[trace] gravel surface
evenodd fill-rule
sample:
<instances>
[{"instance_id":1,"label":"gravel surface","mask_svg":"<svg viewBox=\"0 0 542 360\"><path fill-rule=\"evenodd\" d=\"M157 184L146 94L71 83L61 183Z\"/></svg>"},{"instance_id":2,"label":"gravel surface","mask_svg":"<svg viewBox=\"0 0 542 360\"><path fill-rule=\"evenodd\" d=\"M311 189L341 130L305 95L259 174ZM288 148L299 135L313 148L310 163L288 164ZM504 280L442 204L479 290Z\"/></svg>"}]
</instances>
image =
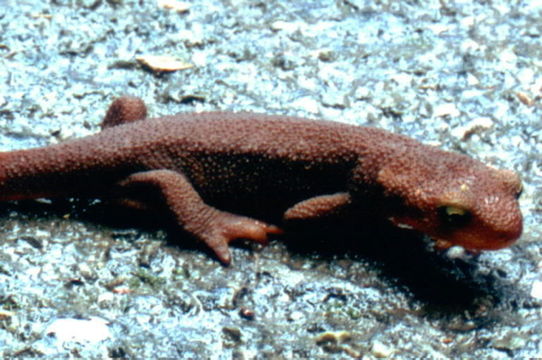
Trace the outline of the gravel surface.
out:
<instances>
[{"instance_id":1,"label":"gravel surface","mask_svg":"<svg viewBox=\"0 0 542 360\"><path fill-rule=\"evenodd\" d=\"M542 251L541 242L542 180L541 111L542 87L542 6L536 1L338 1L220 1L206 0L183 3L160 1L84 0L26 1L0 0L0 151L51 144L97 132L105 110L114 97L125 94L143 97L153 116L204 110L241 110L294 115L381 127L453 151L463 152L492 165L517 171L525 183L521 203L526 222L522 239L512 248L470 256L457 249L439 255L426 240L391 229L373 228L360 233L325 233L273 242L263 250L244 246L234 248L235 263L226 269L190 240L168 235L158 218L120 213L95 200L32 201L0 205L0 355L4 358L90 358L264 359L433 358L517 359L542 357ZM188 68L167 73L141 63L150 56L170 56Z\"/></svg>"}]
</instances>

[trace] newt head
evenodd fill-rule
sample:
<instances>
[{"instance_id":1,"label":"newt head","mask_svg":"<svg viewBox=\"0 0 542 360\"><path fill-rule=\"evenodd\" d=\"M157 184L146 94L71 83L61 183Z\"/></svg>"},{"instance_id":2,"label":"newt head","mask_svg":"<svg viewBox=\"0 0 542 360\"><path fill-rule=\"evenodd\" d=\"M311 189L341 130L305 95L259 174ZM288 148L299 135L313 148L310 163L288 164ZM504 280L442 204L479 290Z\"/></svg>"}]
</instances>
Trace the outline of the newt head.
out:
<instances>
[{"instance_id":1,"label":"newt head","mask_svg":"<svg viewBox=\"0 0 542 360\"><path fill-rule=\"evenodd\" d=\"M442 249L457 245L473 251L484 250L496 250L510 246L520 237L522 230L522 218L518 201L522 187L519 177L512 171L494 169L466 156L435 150L435 153L399 161L393 161L379 171L378 181L384 188L386 196L399 200L389 209L388 217L396 226L409 228L425 233L436 241L436 247Z\"/></svg>"}]
</instances>

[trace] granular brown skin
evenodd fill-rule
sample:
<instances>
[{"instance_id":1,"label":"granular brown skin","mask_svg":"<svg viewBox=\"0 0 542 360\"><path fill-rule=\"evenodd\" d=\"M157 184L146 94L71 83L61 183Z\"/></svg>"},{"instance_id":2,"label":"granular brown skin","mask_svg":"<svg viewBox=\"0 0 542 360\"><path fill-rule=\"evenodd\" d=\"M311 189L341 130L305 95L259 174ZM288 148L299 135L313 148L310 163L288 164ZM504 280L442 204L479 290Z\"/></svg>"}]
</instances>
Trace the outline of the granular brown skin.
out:
<instances>
[{"instance_id":1,"label":"granular brown skin","mask_svg":"<svg viewBox=\"0 0 542 360\"><path fill-rule=\"evenodd\" d=\"M223 263L230 263L229 241L240 238L266 243L268 234L283 232L277 226L227 211L232 209L247 216L270 213L282 221L315 219L374 206L374 212L401 227L412 228L433 237L441 248L459 244L470 250L497 249L511 245L522 233L522 219L517 199L521 190L521 182L514 172L492 168L467 156L440 150L403 136L372 128L290 117L247 113L210 112L146 119L146 107L140 99L123 97L112 104L103 123L104 130L95 135L41 148L0 153L0 201L44 197L87 196L119 197L131 206L141 207L165 205L180 227L208 245ZM361 212L359 221L363 222L365 212Z\"/></svg>"}]
</instances>

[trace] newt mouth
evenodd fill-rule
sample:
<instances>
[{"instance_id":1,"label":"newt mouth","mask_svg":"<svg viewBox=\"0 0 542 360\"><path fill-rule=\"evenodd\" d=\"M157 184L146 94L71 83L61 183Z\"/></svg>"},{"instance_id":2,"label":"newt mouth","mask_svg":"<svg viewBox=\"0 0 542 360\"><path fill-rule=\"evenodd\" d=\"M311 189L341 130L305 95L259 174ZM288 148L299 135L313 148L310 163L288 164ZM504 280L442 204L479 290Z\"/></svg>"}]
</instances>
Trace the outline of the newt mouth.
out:
<instances>
[{"instance_id":1,"label":"newt mouth","mask_svg":"<svg viewBox=\"0 0 542 360\"><path fill-rule=\"evenodd\" d=\"M488 250L488 251L495 250L499 250L510 246L514 244L518 239L517 237L501 237L500 240L497 236L495 239L490 240L486 239L472 238L463 238L459 240L454 241L440 238L432 238L435 242L434 247L438 250L446 250L453 246L460 246L470 253L477 254L481 251Z\"/></svg>"}]
</instances>

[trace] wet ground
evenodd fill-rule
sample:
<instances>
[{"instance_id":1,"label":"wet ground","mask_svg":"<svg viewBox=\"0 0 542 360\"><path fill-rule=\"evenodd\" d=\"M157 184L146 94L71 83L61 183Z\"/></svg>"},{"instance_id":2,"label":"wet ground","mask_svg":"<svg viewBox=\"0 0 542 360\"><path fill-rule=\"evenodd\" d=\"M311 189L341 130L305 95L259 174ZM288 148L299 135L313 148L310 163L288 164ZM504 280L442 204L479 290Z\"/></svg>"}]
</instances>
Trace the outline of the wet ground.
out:
<instances>
[{"instance_id":1,"label":"wet ground","mask_svg":"<svg viewBox=\"0 0 542 360\"><path fill-rule=\"evenodd\" d=\"M0 151L51 144L97 132L108 104L122 93L143 97L153 116L203 110L243 110L321 118L388 129L449 150L463 152L492 165L517 171L525 183L521 203L526 223L522 239L511 248L471 257L457 250L437 254L426 239L376 225L357 231L325 231L314 234L293 234L262 249L242 245L234 250L234 264L225 268L189 239L172 236L159 218L124 213L92 200L34 201L3 204L0 208L0 354L5 358L98 358L102 357L208 359L481 358L501 359L542 357L541 322L542 281L541 220L541 64L542 6L536 2L478 1L473 2L411 1L202 1L186 3L177 10L155 1L0 1ZM156 72L135 59L150 55L169 55L192 67L170 73Z\"/></svg>"}]
</instances>

